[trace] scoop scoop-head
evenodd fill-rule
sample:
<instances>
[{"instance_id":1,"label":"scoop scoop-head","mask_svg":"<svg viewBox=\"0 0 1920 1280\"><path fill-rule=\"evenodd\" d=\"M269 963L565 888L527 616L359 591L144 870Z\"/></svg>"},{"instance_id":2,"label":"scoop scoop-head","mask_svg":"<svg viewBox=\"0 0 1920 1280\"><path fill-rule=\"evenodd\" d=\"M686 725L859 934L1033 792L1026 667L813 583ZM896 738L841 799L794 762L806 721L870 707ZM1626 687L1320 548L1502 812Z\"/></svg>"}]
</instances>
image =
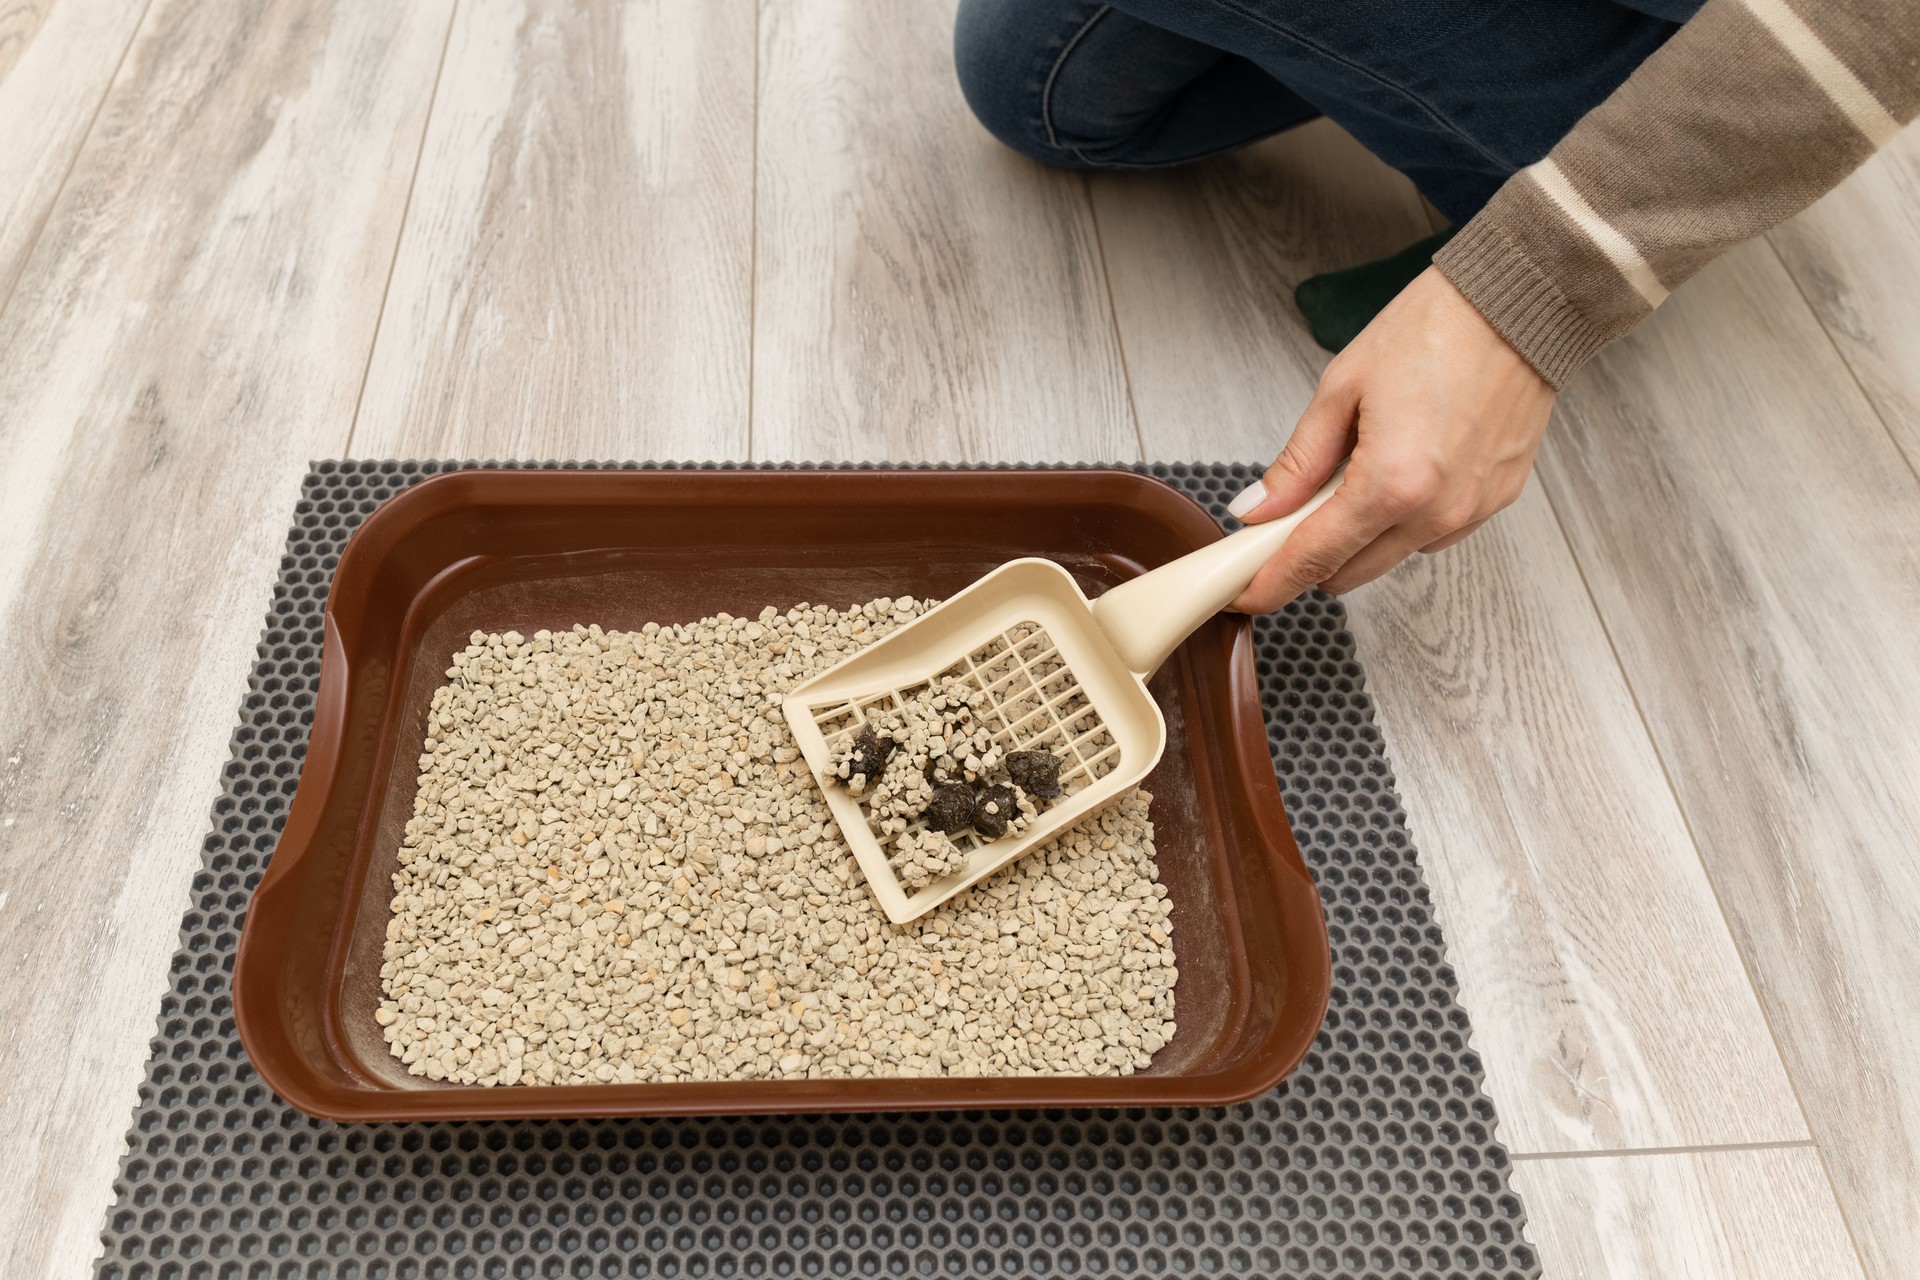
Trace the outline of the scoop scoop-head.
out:
<instances>
[{"instance_id":1,"label":"scoop scoop-head","mask_svg":"<svg viewBox=\"0 0 1920 1280\"><path fill-rule=\"evenodd\" d=\"M1290 516L1244 529L1089 600L1069 573L1051 560L1029 558L1010 561L925 614L790 691L782 707L802 754L885 914L897 924L919 917L1115 800L1147 776L1167 743L1164 717L1147 688L1147 679L1188 634L1236 597L1295 527L1330 497L1340 481L1339 473ZM861 801L833 776L835 757L868 721L885 717L942 676L972 682L987 694L982 719L1003 751L1044 750L1060 758L1063 794L1040 809L1023 829L993 841L968 831L952 837L967 856L961 869L914 890L901 883Z\"/></svg>"}]
</instances>

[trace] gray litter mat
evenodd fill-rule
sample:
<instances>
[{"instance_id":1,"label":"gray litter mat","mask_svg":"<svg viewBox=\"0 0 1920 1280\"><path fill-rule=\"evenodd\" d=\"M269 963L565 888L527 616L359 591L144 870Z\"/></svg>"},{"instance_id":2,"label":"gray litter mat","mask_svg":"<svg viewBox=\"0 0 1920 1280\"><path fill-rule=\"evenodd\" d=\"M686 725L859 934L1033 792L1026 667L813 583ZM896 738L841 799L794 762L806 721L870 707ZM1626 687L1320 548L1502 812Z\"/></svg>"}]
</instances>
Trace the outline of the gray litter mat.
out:
<instances>
[{"instance_id":1,"label":"gray litter mat","mask_svg":"<svg viewBox=\"0 0 1920 1280\"><path fill-rule=\"evenodd\" d=\"M351 1125L314 1120L279 1102L250 1069L232 1023L228 981L243 912L283 824L306 745L319 667L322 607L333 567L351 529L384 498L429 475L477 463L327 460L306 478L205 848L105 1227L98 1277L330 1278L866 1276L1307 1276L1418 1280L1517 1280L1539 1274L1469 1034L1339 603L1316 592L1256 626L1258 673L1284 799L1324 902L1333 960L1333 991L1323 1030L1298 1071L1272 1092L1234 1108ZM1227 463L1138 467L1198 499L1216 515L1258 469Z\"/></svg>"}]
</instances>

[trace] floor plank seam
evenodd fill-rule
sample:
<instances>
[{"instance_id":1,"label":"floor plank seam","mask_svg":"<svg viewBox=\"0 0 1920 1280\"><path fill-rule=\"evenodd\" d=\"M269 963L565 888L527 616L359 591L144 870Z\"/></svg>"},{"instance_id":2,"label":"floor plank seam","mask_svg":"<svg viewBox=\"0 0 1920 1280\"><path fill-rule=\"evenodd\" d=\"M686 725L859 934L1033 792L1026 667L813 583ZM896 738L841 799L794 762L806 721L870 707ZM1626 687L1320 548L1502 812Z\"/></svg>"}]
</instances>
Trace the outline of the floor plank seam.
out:
<instances>
[{"instance_id":1,"label":"floor plank seam","mask_svg":"<svg viewBox=\"0 0 1920 1280\"><path fill-rule=\"evenodd\" d=\"M1509 1151L1511 1160L1535 1162L1558 1160L1574 1160L1616 1157L1631 1157L1781 1150L1818 1149L1818 1143L1812 1139L1763 1142L1604 1149L1555 1152L1529 1152Z\"/></svg>"},{"instance_id":2,"label":"floor plank seam","mask_svg":"<svg viewBox=\"0 0 1920 1280\"><path fill-rule=\"evenodd\" d=\"M761 45L763 34L764 0L756 0L754 10L753 49L753 108L750 150L749 247L749 311L746 338L747 343L746 432L743 450L743 457L754 460L753 439L755 420L755 390L758 339L757 318L758 254L758 181L760 169L759 127L762 103L761 62Z\"/></svg>"},{"instance_id":3,"label":"floor plank seam","mask_svg":"<svg viewBox=\"0 0 1920 1280\"><path fill-rule=\"evenodd\" d=\"M19 268L12 280L6 282L4 294L0 294L0 315L4 314L14 295L66 189L81 157L85 152L107 102L112 96L132 49L138 42L152 9L153 0L145 0L140 16L133 25L113 72L107 79L87 125L73 151L65 171L19 259Z\"/></svg>"},{"instance_id":4,"label":"floor plank seam","mask_svg":"<svg viewBox=\"0 0 1920 1280\"><path fill-rule=\"evenodd\" d=\"M411 215L411 207L427 144L431 136L431 125L451 44L451 38L460 14L459 0L453 0L450 6L448 26L444 36L441 56L437 65L396 234L395 241L367 354L346 441L339 457L351 457L352 446L391 294L392 283L405 242Z\"/></svg>"},{"instance_id":5,"label":"floor plank seam","mask_svg":"<svg viewBox=\"0 0 1920 1280\"><path fill-rule=\"evenodd\" d=\"M1087 174L1083 170L1080 175L1083 198L1087 209L1101 271L1103 291L1106 299L1110 325L1116 345L1116 354L1120 364L1130 417L1135 437L1138 461L1148 461L1140 419L1135 400L1130 369L1127 360L1124 341L1118 319L1117 311L1097 209Z\"/></svg>"},{"instance_id":6,"label":"floor plank seam","mask_svg":"<svg viewBox=\"0 0 1920 1280\"><path fill-rule=\"evenodd\" d=\"M1790 282L1854 386L1892 442L1896 453L1903 458L1916 480L1920 483L1920 459L1908 454L1899 435L1893 428L1881 406L1879 398L1869 393L1859 374L1807 294L1799 279L1770 232L1761 237Z\"/></svg>"}]
</instances>

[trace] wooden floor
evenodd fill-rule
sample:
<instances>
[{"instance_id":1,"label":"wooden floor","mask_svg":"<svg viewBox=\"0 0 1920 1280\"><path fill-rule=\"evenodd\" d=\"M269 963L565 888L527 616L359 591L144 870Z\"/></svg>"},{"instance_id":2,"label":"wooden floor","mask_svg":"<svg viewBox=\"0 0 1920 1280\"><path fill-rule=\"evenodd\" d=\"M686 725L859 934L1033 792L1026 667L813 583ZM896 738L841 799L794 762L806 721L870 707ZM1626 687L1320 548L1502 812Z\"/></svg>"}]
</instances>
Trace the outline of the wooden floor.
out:
<instances>
[{"instance_id":1,"label":"wooden floor","mask_svg":"<svg viewBox=\"0 0 1920 1280\"><path fill-rule=\"evenodd\" d=\"M87 1270L298 479L312 458L345 455L1003 460L1269 458L1323 366L1287 298L1301 275L1396 249L1430 227L1412 188L1325 125L1180 173L1089 177L1039 169L996 148L968 118L951 79L943 5L903 6L881 23L858 0L633 0L196 3L186 0L0 0L0 935L16 958L0 1011L0 1275L80 1277ZM1524 500L1456 551L1412 563L1349 601L1382 719L1547 1271L1554 1277L1909 1277L1920 1250L1920 450L1920 137L1911 133L1820 206L1709 268L1564 396Z\"/></svg>"}]
</instances>

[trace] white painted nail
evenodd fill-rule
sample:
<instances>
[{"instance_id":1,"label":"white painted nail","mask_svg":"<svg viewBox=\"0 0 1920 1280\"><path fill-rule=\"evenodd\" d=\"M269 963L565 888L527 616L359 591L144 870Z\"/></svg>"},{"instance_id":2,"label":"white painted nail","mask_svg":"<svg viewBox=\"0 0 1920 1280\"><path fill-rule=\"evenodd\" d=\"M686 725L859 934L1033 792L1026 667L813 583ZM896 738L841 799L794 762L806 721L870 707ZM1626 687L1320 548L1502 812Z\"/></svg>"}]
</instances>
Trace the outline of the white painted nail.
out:
<instances>
[{"instance_id":1,"label":"white painted nail","mask_svg":"<svg viewBox=\"0 0 1920 1280\"><path fill-rule=\"evenodd\" d=\"M1229 504L1228 513L1236 519L1242 518L1259 505L1265 498L1267 493L1263 480L1257 479L1240 492Z\"/></svg>"}]
</instances>

